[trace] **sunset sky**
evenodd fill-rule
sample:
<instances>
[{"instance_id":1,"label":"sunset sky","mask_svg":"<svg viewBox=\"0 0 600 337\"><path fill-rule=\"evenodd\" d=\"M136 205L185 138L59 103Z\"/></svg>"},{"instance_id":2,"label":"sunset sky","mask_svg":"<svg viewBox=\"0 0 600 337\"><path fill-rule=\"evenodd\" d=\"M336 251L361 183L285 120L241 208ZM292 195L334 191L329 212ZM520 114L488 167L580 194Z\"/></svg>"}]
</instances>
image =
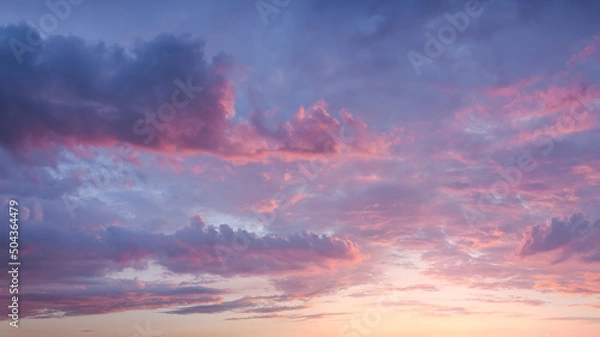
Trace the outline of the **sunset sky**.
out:
<instances>
[{"instance_id":1,"label":"sunset sky","mask_svg":"<svg viewBox=\"0 0 600 337\"><path fill-rule=\"evenodd\" d=\"M30 337L367 337L599 337L600 323L600 2L580 0L403 1L263 0L178 1L3 0L0 7L0 199L7 224L9 200L19 201L20 297L19 329L9 326L8 229L0 235L2 274L0 335Z\"/></svg>"}]
</instances>

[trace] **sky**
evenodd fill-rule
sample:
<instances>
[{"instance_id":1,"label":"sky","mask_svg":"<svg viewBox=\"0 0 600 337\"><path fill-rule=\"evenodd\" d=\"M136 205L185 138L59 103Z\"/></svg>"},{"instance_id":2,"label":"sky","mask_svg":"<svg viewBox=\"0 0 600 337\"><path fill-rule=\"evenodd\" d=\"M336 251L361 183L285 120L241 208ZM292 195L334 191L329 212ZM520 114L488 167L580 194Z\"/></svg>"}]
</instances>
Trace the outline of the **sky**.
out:
<instances>
[{"instance_id":1,"label":"sky","mask_svg":"<svg viewBox=\"0 0 600 337\"><path fill-rule=\"evenodd\" d=\"M2 274L0 336L97 337L237 337L367 337L503 337L598 337L600 322L600 2L580 0L317 1L313 0L175 1L3 0L0 13L0 196L7 223L14 201L18 203L19 327L11 326L9 284L14 281L7 271ZM3 267L9 269L9 225L0 237Z\"/></svg>"}]
</instances>

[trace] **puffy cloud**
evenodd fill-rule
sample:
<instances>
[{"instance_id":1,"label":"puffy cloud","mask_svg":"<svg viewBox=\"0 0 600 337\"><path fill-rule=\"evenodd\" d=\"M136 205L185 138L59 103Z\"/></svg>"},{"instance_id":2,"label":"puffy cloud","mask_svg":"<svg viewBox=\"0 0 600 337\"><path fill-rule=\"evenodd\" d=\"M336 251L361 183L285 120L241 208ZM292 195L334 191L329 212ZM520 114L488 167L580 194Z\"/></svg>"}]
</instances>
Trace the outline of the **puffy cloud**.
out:
<instances>
[{"instance_id":1,"label":"puffy cloud","mask_svg":"<svg viewBox=\"0 0 600 337\"><path fill-rule=\"evenodd\" d=\"M25 25L1 27L0 54L2 78L0 85L0 116L5 122L0 130L0 145L9 149L42 148L58 143L73 147L77 144L111 146L123 141L140 149L168 152L176 151L209 153L220 157L257 159L269 154L276 155L290 154L302 156L340 152L342 124L329 114L321 102L305 111L303 107L291 120L270 129L265 126L259 112L252 121L234 120L236 92L232 77L238 67L230 57L221 52L210 61L205 59L205 42L190 37L162 34L149 41L139 41L130 49L101 42L89 43L78 37L50 36L40 47L26 53L20 66L15 62L12 47L15 41L26 41L32 29ZM367 140L363 131L351 146L356 152L372 152L374 139Z\"/></svg>"},{"instance_id":2,"label":"puffy cloud","mask_svg":"<svg viewBox=\"0 0 600 337\"><path fill-rule=\"evenodd\" d=\"M108 272L121 271L127 268L146 269L150 263L154 262L172 272L197 274L204 273L227 276L242 275L283 275L287 272L296 271L334 268L338 265L350 265L362 259L362 254L353 242L330 235L302 232L286 236L279 236L271 234L261 235L240 229L235 230L227 225L205 226L199 216L194 216L190 225L172 234L155 233L146 231L135 231L116 226L99 227L83 230L47 225L30 227L22 230L21 236L25 245L21 253L30 282L67 282L72 279L101 277ZM1 240L7 245L7 237Z\"/></svg>"},{"instance_id":3,"label":"puffy cloud","mask_svg":"<svg viewBox=\"0 0 600 337\"><path fill-rule=\"evenodd\" d=\"M91 44L77 37L52 36L46 39L40 47L29 53L21 65L16 65L9 41L26 41L30 28L24 25L2 27L2 48L0 52L3 77L0 94L1 115L8 123L3 125L0 143L6 147L41 146L49 142L59 142L67 144L113 144L121 140L141 147L160 148L172 147L213 151L233 151L225 136L232 126L228 120L231 113L229 107L233 89L224 73L234 66L229 57L219 53L210 63L204 60L204 42L187 37L163 34L148 42L139 41L130 51L118 45L107 45L102 42ZM189 129L176 131L176 126L182 126L185 119ZM169 111L164 103L168 103L174 111ZM187 118L175 118L177 113Z\"/></svg>"},{"instance_id":4,"label":"puffy cloud","mask_svg":"<svg viewBox=\"0 0 600 337\"><path fill-rule=\"evenodd\" d=\"M561 255L558 261L562 261L567 259L574 255L581 255L585 261L594 262L600 261L600 252L598 244L600 237L600 219L593 222L587 219L583 213L576 213L565 219L555 218L544 224L532 226L526 232L524 236L524 241L520 249L519 254L524 257L540 253L556 251L560 251Z\"/></svg>"},{"instance_id":5,"label":"puffy cloud","mask_svg":"<svg viewBox=\"0 0 600 337\"><path fill-rule=\"evenodd\" d=\"M238 62L223 54L207 58L203 41L185 36L162 35L127 47L88 42L78 37L51 36L16 65L10 42L12 38L26 40L27 26L0 27L0 118L0 171L3 197L21 196L23 200L23 260L28 277L23 279L35 316L72 315L183 305L170 311L177 314L232 312L264 315L230 319L279 318L279 311L301 310L304 305L278 302L310 299L371 282L385 271L421 273L423 284L389 287L407 294L436 290L435 279L490 291L515 288L583 295L598 294L598 273L593 264L547 264L544 258L556 254L559 260L580 257L584 262L598 261L596 221L559 219L527 229L525 241L520 242L523 224L538 224L554 214L567 214L576 208L597 219L597 119L559 130L551 154L542 156L542 149L535 147L536 172L524 172L498 207L493 207L469 228L459 209L465 205L477 210L479 200L527 148L551 121L569 109L571 95L581 91L573 82L595 82L597 47L597 4L577 4L564 0L491 3L488 11L418 77L404 56L409 49L423 51L423 31L437 28L445 12L456 13L463 4L414 1L401 7L395 1L368 5L358 2L322 2L296 7L287 14L298 17L265 39L256 38L251 28L239 34L220 34L218 44L237 54L252 69L239 84L234 80ZM222 292L178 283L182 297L168 285L108 280L105 275L130 268L143 270L151 263L178 277L212 274L227 282L236 275L259 276L288 297L221 299ZM103 152L120 141L138 149L144 172L130 190L122 190L120 182L98 187L71 219L59 197L87 189L80 165L99 168L90 147ZM320 154L337 155L325 169L301 179L308 182L300 188L290 188L288 204L271 194L281 190L279 177L292 177L285 161L313 158ZM244 114L245 103L238 90L244 81L260 81L274 71L279 77L264 88L269 95L269 113ZM186 216L200 212L211 220L219 217L242 224L249 209L277 214L277 220L257 232L210 225L197 215L182 229ZM181 86L199 87L188 105L177 109L175 118L157 116L162 103L189 100ZM470 308L432 307L411 303L429 314L469 314ZM491 303L542 304L521 298L493 297L482 300ZM56 284L81 286L82 302ZM232 12L204 11L225 16L213 20L226 27ZM156 197L168 183L169 197ZM181 17L181 13L164 11L165 18ZM515 251L527 259L514 263ZM261 159L276 156L267 166ZM43 311L57 302L56 311ZM111 7L113 17L124 15ZM47 164L59 169L46 173ZM321 317L317 314L284 317ZM105 294L125 299L112 301ZM240 13L235 20L248 20ZM346 23L332 26L332 20Z\"/></svg>"}]
</instances>

